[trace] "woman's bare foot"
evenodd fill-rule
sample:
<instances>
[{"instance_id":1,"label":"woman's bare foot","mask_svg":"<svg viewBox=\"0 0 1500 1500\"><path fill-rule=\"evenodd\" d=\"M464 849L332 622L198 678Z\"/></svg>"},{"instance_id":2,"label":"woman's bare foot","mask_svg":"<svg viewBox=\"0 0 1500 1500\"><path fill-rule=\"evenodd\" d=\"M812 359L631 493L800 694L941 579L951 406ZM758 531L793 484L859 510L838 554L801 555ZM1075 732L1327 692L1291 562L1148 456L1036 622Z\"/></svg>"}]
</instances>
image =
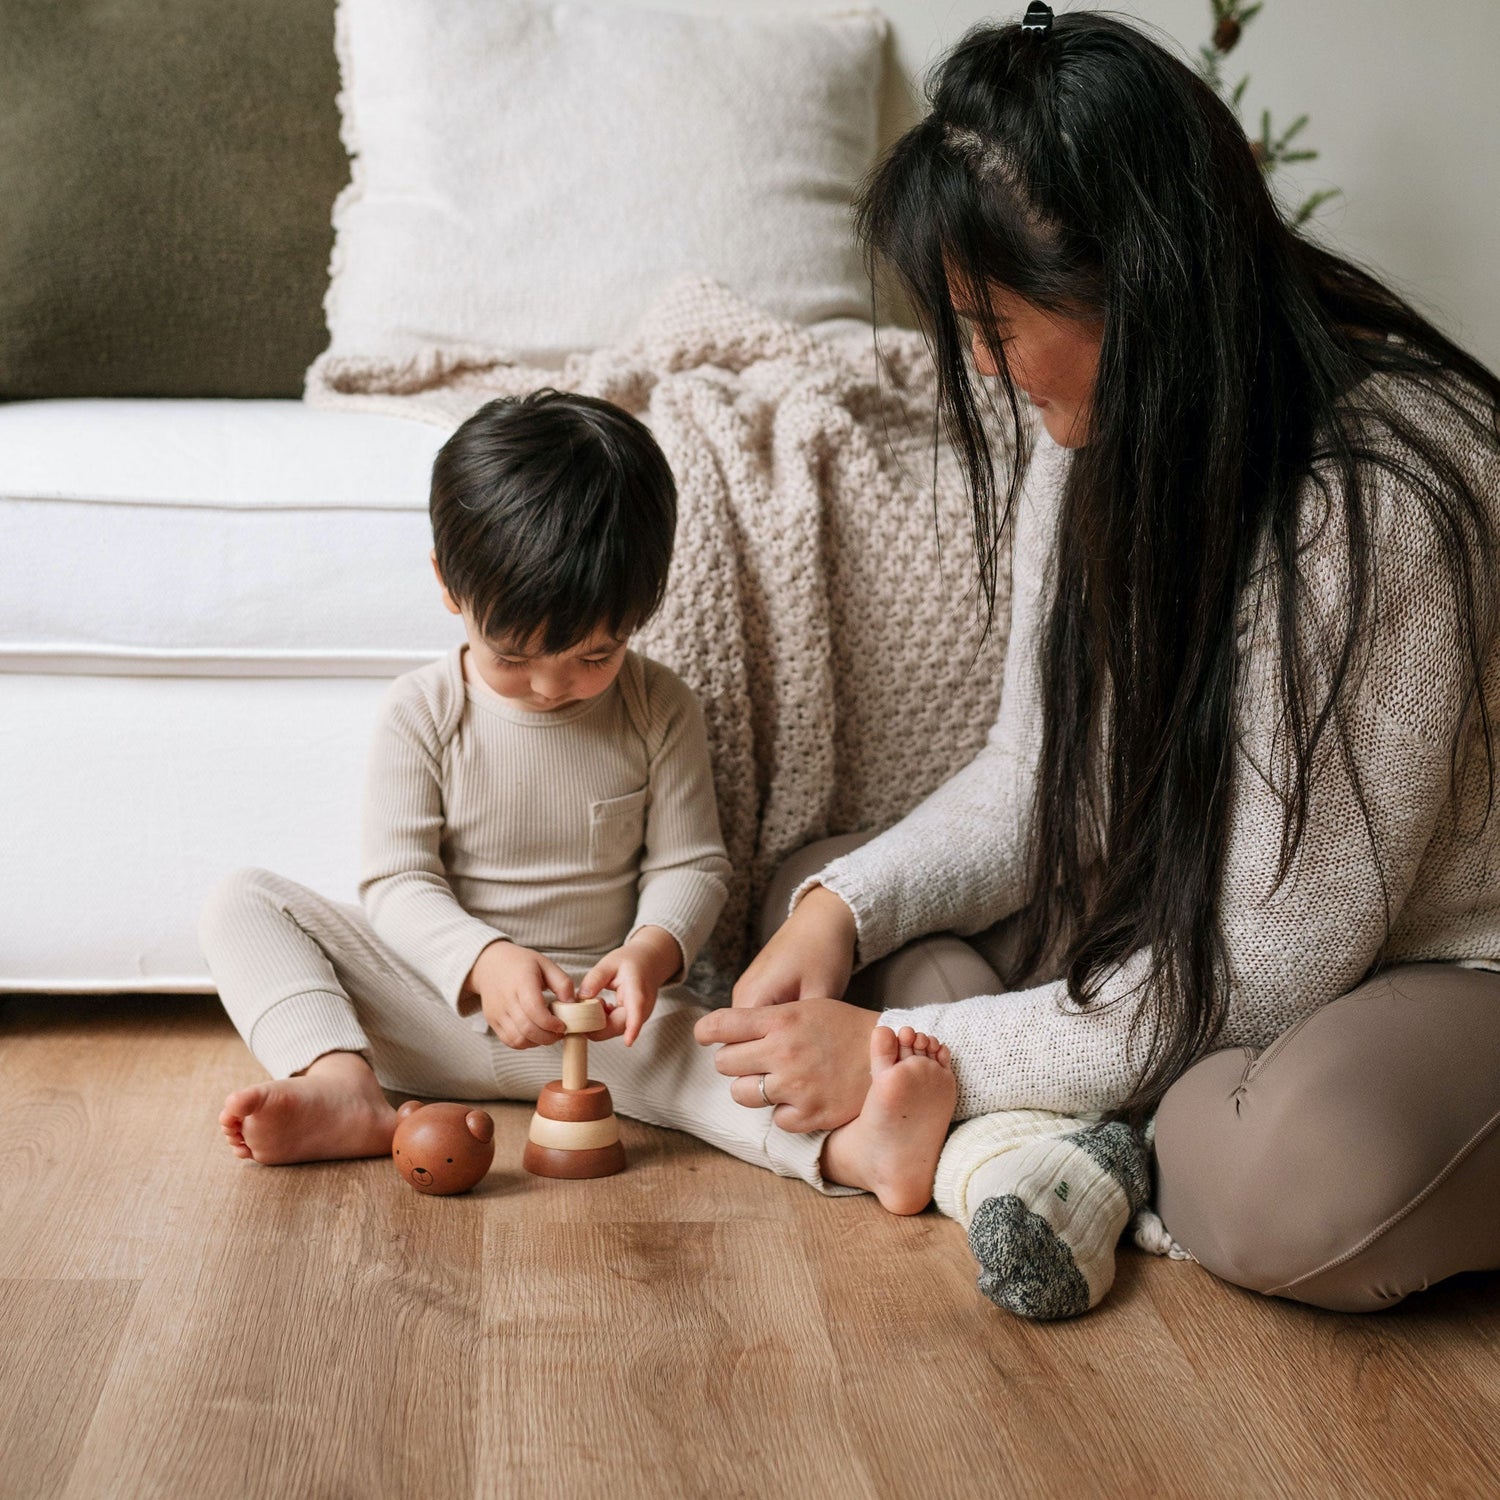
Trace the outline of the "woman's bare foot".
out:
<instances>
[{"instance_id":1,"label":"woman's bare foot","mask_svg":"<svg viewBox=\"0 0 1500 1500\"><path fill-rule=\"evenodd\" d=\"M237 1090L227 1097L218 1122L236 1155L268 1165L389 1154L397 1118L368 1063L358 1053L332 1052L319 1057L301 1074L287 1079L273 1080Z\"/></svg>"},{"instance_id":2,"label":"woman's bare foot","mask_svg":"<svg viewBox=\"0 0 1500 1500\"><path fill-rule=\"evenodd\" d=\"M823 1148L822 1171L827 1180L872 1191L889 1212L904 1215L919 1213L930 1201L938 1160L952 1116L957 1093L949 1049L931 1037L904 1026L898 1035L888 1027L877 1026L871 1035L871 1085L859 1117L829 1133Z\"/></svg>"}]
</instances>

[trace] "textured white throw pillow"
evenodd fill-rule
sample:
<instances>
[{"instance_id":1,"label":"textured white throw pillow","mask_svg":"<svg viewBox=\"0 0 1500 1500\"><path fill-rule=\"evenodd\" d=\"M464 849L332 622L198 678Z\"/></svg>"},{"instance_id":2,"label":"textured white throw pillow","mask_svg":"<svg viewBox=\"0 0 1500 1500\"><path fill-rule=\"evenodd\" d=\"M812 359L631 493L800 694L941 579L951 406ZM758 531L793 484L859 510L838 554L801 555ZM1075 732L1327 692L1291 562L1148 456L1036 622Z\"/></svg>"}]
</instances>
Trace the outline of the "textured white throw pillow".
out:
<instances>
[{"instance_id":1,"label":"textured white throw pillow","mask_svg":"<svg viewBox=\"0 0 1500 1500\"><path fill-rule=\"evenodd\" d=\"M337 19L344 138L353 158L353 178L334 208L336 239L326 306L332 356L377 356L401 363L425 349L478 347L543 357L620 341L664 287L688 272L708 275L777 315L805 324L831 318L868 316L868 289L850 224L850 196L875 154L886 22L872 9L808 16L710 17L560 0L340 0Z\"/></svg>"}]
</instances>

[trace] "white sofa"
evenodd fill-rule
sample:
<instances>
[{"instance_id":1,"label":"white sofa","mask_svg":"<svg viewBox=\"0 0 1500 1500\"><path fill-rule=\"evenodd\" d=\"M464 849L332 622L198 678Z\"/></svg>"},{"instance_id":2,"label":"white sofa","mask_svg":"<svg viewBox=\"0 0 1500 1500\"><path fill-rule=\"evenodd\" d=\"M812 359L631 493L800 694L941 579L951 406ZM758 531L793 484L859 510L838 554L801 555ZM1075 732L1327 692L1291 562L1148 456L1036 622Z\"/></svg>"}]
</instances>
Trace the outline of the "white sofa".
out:
<instances>
[{"instance_id":1,"label":"white sofa","mask_svg":"<svg viewBox=\"0 0 1500 1500\"><path fill-rule=\"evenodd\" d=\"M369 731L387 680L455 643L458 625L441 607L427 558L429 464L445 433L414 422L316 410L296 401L79 399L0 403L0 991L212 990L194 933L200 903L222 873L244 863L268 866L342 899L354 899L358 800ZM847 202L874 155L885 24L863 11L755 17L761 0L707 0L705 16L572 5L564 8L432 3L452 27L425 27L421 5L340 4L343 139L359 155L354 180L331 208L339 233L328 300L331 348L371 357L497 341L519 351L610 342L684 271L717 275L749 299L800 320L864 311L867 287L846 221ZM248 110L214 151L272 165L292 147ZM164 171L142 209L176 233L193 222L191 193ZM86 276L68 284L70 326L110 310ZM168 90L190 85L175 54L132 86ZM727 167L710 195L693 175L703 153ZM603 89L598 116L577 106L594 79ZM159 266L130 271L164 295ZM543 149L505 153L539 131ZM136 95L117 118L138 129ZM248 190L240 211L265 213ZM145 133L143 150L174 154ZM588 225L610 225L607 247Z\"/></svg>"},{"instance_id":2,"label":"white sofa","mask_svg":"<svg viewBox=\"0 0 1500 1500\"><path fill-rule=\"evenodd\" d=\"M274 868L342 899L354 900L357 809L367 739L377 705L390 677L439 654L458 639L456 621L441 608L428 562L427 477L442 430L393 419L317 411L294 401L72 400L0 403L0 830L0 991L212 991L194 933L200 902L221 873L246 862Z\"/></svg>"}]
</instances>

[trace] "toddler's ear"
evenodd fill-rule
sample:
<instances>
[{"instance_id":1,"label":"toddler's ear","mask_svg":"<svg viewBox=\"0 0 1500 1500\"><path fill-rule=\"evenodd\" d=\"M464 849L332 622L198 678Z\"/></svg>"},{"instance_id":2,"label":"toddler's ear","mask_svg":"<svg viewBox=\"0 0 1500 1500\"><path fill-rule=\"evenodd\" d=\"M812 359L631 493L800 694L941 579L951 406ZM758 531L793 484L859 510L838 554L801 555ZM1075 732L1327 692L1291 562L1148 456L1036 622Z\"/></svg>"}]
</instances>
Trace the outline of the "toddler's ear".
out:
<instances>
[{"instance_id":1,"label":"toddler's ear","mask_svg":"<svg viewBox=\"0 0 1500 1500\"><path fill-rule=\"evenodd\" d=\"M439 569L435 549L430 554L430 559L435 576L440 585L443 602L449 612L458 615L462 613L461 607L453 598L448 589Z\"/></svg>"}]
</instances>

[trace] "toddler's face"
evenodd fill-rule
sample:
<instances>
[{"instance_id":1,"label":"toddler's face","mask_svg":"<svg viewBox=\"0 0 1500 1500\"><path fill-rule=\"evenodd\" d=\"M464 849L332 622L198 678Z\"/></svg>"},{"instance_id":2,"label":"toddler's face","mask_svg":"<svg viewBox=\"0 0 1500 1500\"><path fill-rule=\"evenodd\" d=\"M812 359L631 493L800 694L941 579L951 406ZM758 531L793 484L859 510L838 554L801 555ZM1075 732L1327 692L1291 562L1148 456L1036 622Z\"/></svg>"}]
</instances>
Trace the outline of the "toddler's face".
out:
<instances>
[{"instance_id":1,"label":"toddler's face","mask_svg":"<svg viewBox=\"0 0 1500 1500\"><path fill-rule=\"evenodd\" d=\"M473 664L481 679L498 694L533 712L551 712L594 697L608 688L618 675L624 660L627 641L613 636L606 628L597 629L583 642L559 654L541 654L533 649L533 644L511 641L489 642L479 633L468 613L462 611Z\"/></svg>"},{"instance_id":2,"label":"toddler's face","mask_svg":"<svg viewBox=\"0 0 1500 1500\"><path fill-rule=\"evenodd\" d=\"M497 693L531 712L551 712L594 697L606 690L618 676L624 661L629 636L616 636L605 626L598 627L582 642L559 654L542 654L539 642L490 641L481 633L470 612L454 599L441 578L434 553L431 558L446 609L462 618L468 642L470 661L483 682Z\"/></svg>"}]
</instances>

